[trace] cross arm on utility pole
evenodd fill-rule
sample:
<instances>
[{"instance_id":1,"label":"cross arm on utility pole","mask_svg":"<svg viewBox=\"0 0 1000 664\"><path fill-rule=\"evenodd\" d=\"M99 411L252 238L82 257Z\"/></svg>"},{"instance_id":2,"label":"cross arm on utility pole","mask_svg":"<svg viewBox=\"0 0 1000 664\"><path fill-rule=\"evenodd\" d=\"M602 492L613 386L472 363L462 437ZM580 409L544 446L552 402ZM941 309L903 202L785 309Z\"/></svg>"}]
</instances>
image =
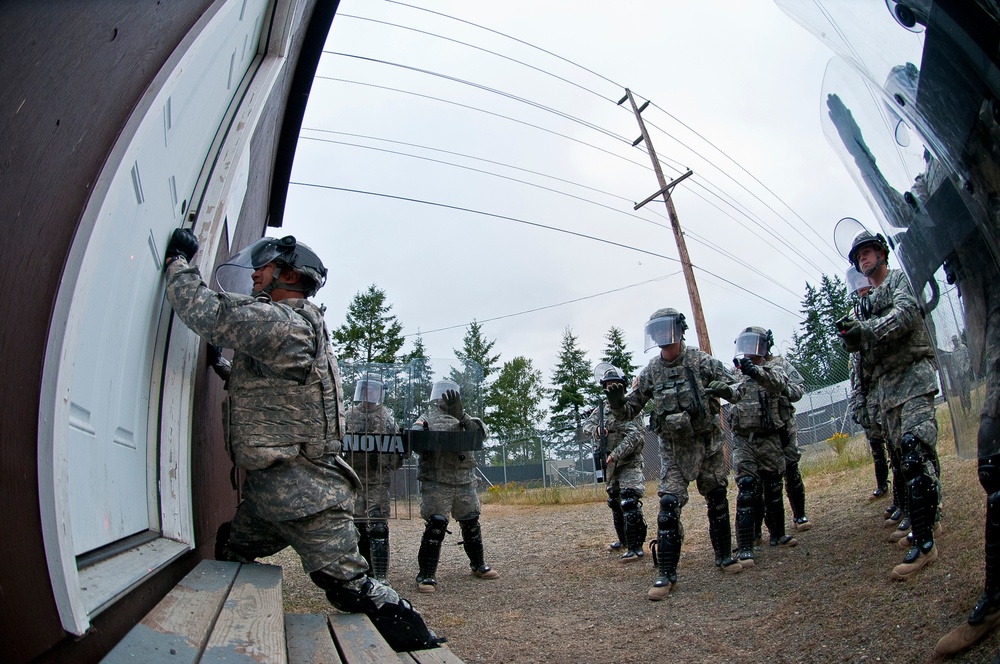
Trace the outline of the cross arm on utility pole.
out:
<instances>
[{"instance_id":1,"label":"cross arm on utility pole","mask_svg":"<svg viewBox=\"0 0 1000 664\"><path fill-rule=\"evenodd\" d=\"M665 187L634 206L634 210L636 211L651 201L664 194L669 194L669 191L680 182L693 174L693 171L689 169L686 173L673 180L669 183Z\"/></svg>"},{"instance_id":2,"label":"cross arm on utility pole","mask_svg":"<svg viewBox=\"0 0 1000 664\"><path fill-rule=\"evenodd\" d=\"M700 349L711 354L711 347L700 296L684 238L670 192L671 187L690 175L690 171L677 179L671 184L667 183L641 115L642 111L648 106L649 102L645 102L641 108L637 106L630 90L626 88L625 95L618 103L620 105L629 101L640 128L641 136L633 145L644 141L660 186L660 191L636 207L635 210L658 196L663 195L678 251L687 288Z\"/></svg>"}]
</instances>

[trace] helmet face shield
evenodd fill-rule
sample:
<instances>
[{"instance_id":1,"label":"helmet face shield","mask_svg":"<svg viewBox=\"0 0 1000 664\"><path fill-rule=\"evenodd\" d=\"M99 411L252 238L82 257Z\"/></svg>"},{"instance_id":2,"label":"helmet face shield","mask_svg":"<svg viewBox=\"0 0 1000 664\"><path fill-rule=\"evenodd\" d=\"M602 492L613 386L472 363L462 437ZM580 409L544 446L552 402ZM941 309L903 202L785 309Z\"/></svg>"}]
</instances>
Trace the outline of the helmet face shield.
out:
<instances>
[{"instance_id":1,"label":"helmet face shield","mask_svg":"<svg viewBox=\"0 0 1000 664\"><path fill-rule=\"evenodd\" d=\"M369 373L368 375L359 380L355 388L354 397L354 401L360 403L365 403L378 405L382 403L383 388L383 384L379 377Z\"/></svg>"},{"instance_id":2,"label":"helmet face shield","mask_svg":"<svg viewBox=\"0 0 1000 664\"><path fill-rule=\"evenodd\" d=\"M857 293L861 288L871 287L871 283L868 277L865 276L855 268L851 267L845 272L845 280L847 288L849 294Z\"/></svg>"},{"instance_id":3,"label":"helmet face shield","mask_svg":"<svg viewBox=\"0 0 1000 664\"><path fill-rule=\"evenodd\" d=\"M594 375L595 381L603 387L610 382L619 382L627 386L627 382L621 370L609 363L605 362L601 362L594 368Z\"/></svg>"},{"instance_id":4,"label":"helmet face shield","mask_svg":"<svg viewBox=\"0 0 1000 664\"><path fill-rule=\"evenodd\" d=\"M439 380L433 384L429 398L430 401L440 400L446 392L450 390L460 393L460 387L456 382L447 379L443 380Z\"/></svg>"},{"instance_id":5,"label":"helmet face shield","mask_svg":"<svg viewBox=\"0 0 1000 664\"><path fill-rule=\"evenodd\" d=\"M682 339L685 326L683 314L677 314L658 317L650 320L645 324L643 351L647 351L655 347L661 347L680 342Z\"/></svg>"},{"instance_id":6,"label":"helmet face shield","mask_svg":"<svg viewBox=\"0 0 1000 664\"><path fill-rule=\"evenodd\" d=\"M243 249L217 268L215 274L216 280L222 290L229 293L251 294L253 289L252 275L254 271L273 262L294 269L314 282L315 287L306 294L311 295L325 283L327 271L316 254L306 246L297 242L293 236L286 236L280 239L267 237L261 238Z\"/></svg>"},{"instance_id":7,"label":"helmet face shield","mask_svg":"<svg viewBox=\"0 0 1000 664\"><path fill-rule=\"evenodd\" d=\"M754 331L748 331L740 334L735 341L735 355L756 356L763 357L767 355L769 350L769 343L766 336Z\"/></svg>"}]
</instances>

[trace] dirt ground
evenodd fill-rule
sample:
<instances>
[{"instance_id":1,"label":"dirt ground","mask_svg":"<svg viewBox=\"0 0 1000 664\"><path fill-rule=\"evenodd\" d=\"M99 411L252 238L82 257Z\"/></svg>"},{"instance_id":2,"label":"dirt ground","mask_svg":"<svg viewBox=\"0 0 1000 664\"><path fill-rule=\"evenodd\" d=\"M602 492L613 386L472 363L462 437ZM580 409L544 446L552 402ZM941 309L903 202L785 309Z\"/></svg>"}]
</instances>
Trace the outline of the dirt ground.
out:
<instances>
[{"instance_id":1,"label":"dirt ground","mask_svg":"<svg viewBox=\"0 0 1000 664\"><path fill-rule=\"evenodd\" d=\"M964 620L982 589L984 495L977 482L976 462L942 456L943 532L938 539L941 558L908 582L892 582L887 576L904 552L889 541L880 516L887 502L864 502L873 482L871 467L806 478L808 512L814 528L798 535L799 547L759 550L755 569L727 577L714 567L703 500L695 493L681 515L686 533L676 588L667 600L652 603L645 596L655 574L648 552L643 562L623 565L604 549L614 538L608 507L602 503L561 506L484 506L482 521L488 563L502 574L498 580L485 581L471 577L456 526L445 542L435 595L419 595L415 587L416 554L423 525L419 519L390 521L392 554L390 578L395 588L411 600L432 628L449 639L449 648L466 662L573 662L603 664L619 662L936 662L933 647L939 637ZM286 611L302 613L330 611L321 592L304 575L293 553L286 551L268 561L284 565ZM1000 633L996 633L952 662L991 662L1000 650ZM656 510L655 487L650 484L644 509L651 533L655 532ZM736 502L730 486L731 511Z\"/></svg>"}]
</instances>

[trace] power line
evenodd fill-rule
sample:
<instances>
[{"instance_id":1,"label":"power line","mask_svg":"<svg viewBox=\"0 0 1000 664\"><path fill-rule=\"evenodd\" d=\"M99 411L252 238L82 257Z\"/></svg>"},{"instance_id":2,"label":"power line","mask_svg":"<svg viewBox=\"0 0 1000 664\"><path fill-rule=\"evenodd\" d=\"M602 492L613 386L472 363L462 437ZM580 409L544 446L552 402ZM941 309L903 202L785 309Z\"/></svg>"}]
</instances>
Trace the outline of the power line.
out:
<instances>
[{"instance_id":1,"label":"power line","mask_svg":"<svg viewBox=\"0 0 1000 664\"><path fill-rule=\"evenodd\" d=\"M508 180L568 197L612 211L664 229L668 229L666 225L644 218L639 215L573 194L516 178L443 160L434 159L424 156L349 142L303 136L307 140L383 152L422 160L463 169ZM406 145L414 147L448 153L470 159L482 161L527 172L596 191L626 201L630 199L567 180L535 171L531 171L497 161L485 159L452 151L447 151L420 145L366 136L347 134L348 135ZM770 278L770 276L728 251L690 231L686 231L694 240L764 278ZM346 134L346 132L305 128L310 131L319 131L336 134ZM799 295L779 282L775 284L795 296Z\"/></svg>"},{"instance_id":2,"label":"power line","mask_svg":"<svg viewBox=\"0 0 1000 664\"><path fill-rule=\"evenodd\" d=\"M347 83L391 91L427 99L459 107L508 120L523 125L578 143L636 165L646 171L652 170L649 166L577 138L531 123L515 118L478 107L433 96L406 90L359 81L316 75L316 79ZM805 266L799 262L791 255L785 253L777 247L770 245L772 249L781 254L790 262L800 269L807 275L814 275L815 270ZM730 214L723 211L702 196L691 193L719 209L731 219L763 242L767 243L760 235ZM732 202L726 200L719 194L710 190L703 184L697 183L705 190L742 213ZM744 212L744 216L763 228L762 223L755 220ZM787 243L781 239L778 244L783 247ZM772 232L772 237L779 241L779 237Z\"/></svg>"},{"instance_id":3,"label":"power line","mask_svg":"<svg viewBox=\"0 0 1000 664\"><path fill-rule=\"evenodd\" d=\"M386 1L475 27L500 36L546 54L597 77L618 88L627 87L576 62L536 45L503 32L451 15L395 0ZM681 120L658 105L649 100L653 106L670 117L700 138L749 176L797 217L825 245L830 245L786 202L743 166L734 160L731 156ZM796 232L827 260L833 263L828 251L817 246L802 233L799 229L747 188L729 175L712 161L662 128L650 123L654 127L692 152L731 180L764 205ZM611 102L616 102L591 89L569 81L553 73L492 51L454 40L435 33L420 31L424 34L469 46L487 52L549 75Z\"/></svg>"},{"instance_id":4,"label":"power line","mask_svg":"<svg viewBox=\"0 0 1000 664\"><path fill-rule=\"evenodd\" d=\"M336 186L294 181L290 181L290 185L314 188L373 196L443 208L503 220L595 241L674 262L679 263L679 259L641 248L579 232L508 216L442 203L407 197ZM701 267L692 265L706 274L710 275L756 298L788 313L801 320L802 316L732 281Z\"/></svg>"},{"instance_id":5,"label":"power line","mask_svg":"<svg viewBox=\"0 0 1000 664\"><path fill-rule=\"evenodd\" d=\"M592 299L606 295L624 291L633 288L646 285L657 281L661 281L680 274L680 270L672 273L634 284L582 297L517 312L484 319L474 319L479 323L485 323L524 315ZM404 335L402 337L416 336L466 327L471 323L458 324Z\"/></svg>"}]
</instances>

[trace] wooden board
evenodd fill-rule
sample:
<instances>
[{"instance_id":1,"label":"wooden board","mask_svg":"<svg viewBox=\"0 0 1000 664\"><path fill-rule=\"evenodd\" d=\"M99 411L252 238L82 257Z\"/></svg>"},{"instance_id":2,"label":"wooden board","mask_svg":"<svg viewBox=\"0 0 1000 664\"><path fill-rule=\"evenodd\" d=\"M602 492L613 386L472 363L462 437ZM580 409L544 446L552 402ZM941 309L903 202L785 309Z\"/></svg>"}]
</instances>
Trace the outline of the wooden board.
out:
<instances>
[{"instance_id":1,"label":"wooden board","mask_svg":"<svg viewBox=\"0 0 1000 664\"><path fill-rule=\"evenodd\" d=\"M388 644L374 626L369 618L363 614L337 614L329 616L329 622L336 642L347 664L382 664L395 661L399 659L398 655Z\"/></svg>"},{"instance_id":2,"label":"wooden board","mask_svg":"<svg viewBox=\"0 0 1000 664\"><path fill-rule=\"evenodd\" d=\"M432 649L409 652L409 654L417 664L463 664L461 659L445 647L440 647Z\"/></svg>"},{"instance_id":3,"label":"wooden board","mask_svg":"<svg viewBox=\"0 0 1000 664\"><path fill-rule=\"evenodd\" d=\"M285 614L285 634L286 638L289 664L343 664L338 654L325 616L317 615Z\"/></svg>"},{"instance_id":4,"label":"wooden board","mask_svg":"<svg viewBox=\"0 0 1000 664\"><path fill-rule=\"evenodd\" d=\"M131 630L102 661L108 664L135 664L136 662L186 664L195 662L207 642L209 631L221 609L240 568L238 563L212 561L202 561Z\"/></svg>"},{"instance_id":5,"label":"wooden board","mask_svg":"<svg viewBox=\"0 0 1000 664\"><path fill-rule=\"evenodd\" d=\"M281 568L277 566L253 564L242 566L217 620L201 661L206 664L244 662L256 664L287 664L281 585Z\"/></svg>"}]
</instances>

